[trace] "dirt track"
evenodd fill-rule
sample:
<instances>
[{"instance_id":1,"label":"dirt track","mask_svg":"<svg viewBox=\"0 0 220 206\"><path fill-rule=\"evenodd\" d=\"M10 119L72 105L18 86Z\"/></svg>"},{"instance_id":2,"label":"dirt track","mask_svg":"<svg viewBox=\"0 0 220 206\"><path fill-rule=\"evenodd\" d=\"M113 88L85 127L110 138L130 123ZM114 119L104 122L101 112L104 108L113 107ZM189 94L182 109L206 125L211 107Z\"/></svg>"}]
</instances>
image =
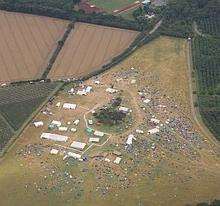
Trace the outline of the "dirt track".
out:
<instances>
[{"instance_id":1,"label":"dirt track","mask_svg":"<svg viewBox=\"0 0 220 206\"><path fill-rule=\"evenodd\" d=\"M135 8L139 7L143 4L139 2L134 2L134 3L127 6L121 9L117 10L116 10L112 13L115 14L115 15L123 13Z\"/></svg>"},{"instance_id":2,"label":"dirt track","mask_svg":"<svg viewBox=\"0 0 220 206\"><path fill-rule=\"evenodd\" d=\"M37 78L42 69L44 69L43 65L47 62L48 56L55 46L57 41L62 35L65 29L68 22L61 20L51 18L36 16L25 14L5 12L6 11L0 11L0 31L1 35L0 42L1 45L0 50L0 60L1 68L0 83L32 79Z\"/></svg>"},{"instance_id":3,"label":"dirt track","mask_svg":"<svg viewBox=\"0 0 220 206\"><path fill-rule=\"evenodd\" d=\"M62 78L79 77L86 74L96 70L100 68L103 64L107 62L122 52L134 39L138 33L138 32L114 28L82 23L76 23L74 29L68 38L65 45L61 51L50 73L49 74L49 78L56 79Z\"/></svg>"}]
</instances>

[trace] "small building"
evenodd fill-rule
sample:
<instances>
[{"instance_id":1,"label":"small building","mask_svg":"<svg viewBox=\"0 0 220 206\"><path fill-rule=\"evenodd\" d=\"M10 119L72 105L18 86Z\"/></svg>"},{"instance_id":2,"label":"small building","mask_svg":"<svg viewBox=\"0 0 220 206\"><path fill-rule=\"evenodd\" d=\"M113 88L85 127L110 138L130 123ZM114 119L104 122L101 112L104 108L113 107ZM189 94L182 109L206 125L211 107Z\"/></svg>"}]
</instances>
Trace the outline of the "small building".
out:
<instances>
[{"instance_id":1,"label":"small building","mask_svg":"<svg viewBox=\"0 0 220 206\"><path fill-rule=\"evenodd\" d=\"M95 136L102 137L104 136L104 133L100 131L95 131L94 134Z\"/></svg>"},{"instance_id":2,"label":"small building","mask_svg":"<svg viewBox=\"0 0 220 206\"><path fill-rule=\"evenodd\" d=\"M59 151L60 150L55 149L51 149L50 154L55 155L57 155Z\"/></svg>"},{"instance_id":3,"label":"small building","mask_svg":"<svg viewBox=\"0 0 220 206\"><path fill-rule=\"evenodd\" d=\"M62 125L60 121L53 120L51 123L51 125L58 127L60 127Z\"/></svg>"},{"instance_id":4,"label":"small building","mask_svg":"<svg viewBox=\"0 0 220 206\"><path fill-rule=\"evenodd\" d=\"M79 142L75 141L74 140L70 146L71 146L71 147L76 149L83 150L85 148L86 144L86 143Z\"/></svg>"},{"instance_id":5,"label":"small building","mask_svg":"<svg viewBox=\"0 0 220 206\"><path fill-rule=\"evenodd\" d=\"M126 113L127 113L131 110L129 108L121 106L120 108L119 106L119 111Z\"/></svg>"},{"instance_id":6,"label":"small building","mask_svg":"<svg viewBox=\"0 0 220 206\"><path fill-rule=\"evenodd\" d=\"M147 131L149 132L147 133L151 134L155 134L159 132L159 128L154 128Z\"/></svg>"},{"instance_id":7,"label":"small building","mask_svg":"<svg viewBox=\"0 0 220 206\"><path fill-rule=\"evenodd\" d=\"M114 161L115 164L120 164L120 163L122 159L121 157L116 157L116 159Z\"/></svg>"},{"instance_id":8,"label":"small building","mask_svg":"<svg viewBox=\"0 0 220 206\"><path fill-rule=\"evenodd\" d=\"M75 110L77 105L75 104L68 103L64 103L63 106L64 109L71 109Z\"/></svg>"},{"instance_id":9,"label":"small building","mask_svg":"<svg viewBox=\"0 0 220 206\"><path fill-rule=\"evenodd\" d=\"M107 92L111 94L116 93L118 90L111 88L107 88L106 91Z\"/></svg>"},{"instance_id":10,"label":"small building","mask_svg":"<svg viewBox=\"0 0 220 206\"><path fill-rule=\"evenodd\" d=\"M61 142L67 142L68 138L67 136L60 135L56 134L46 133L42 133L40 138L43 139L51 140Z\"/></svg>"},{"instance_id":11,"label":"small building","mask_svg":"<svg viewBox=\"0 0 220 206\"><path fill-rule=\"evenodd\" d=\"M35 127L40 127L44 125L45 124L41 121L38 121L33 123Z\"/></svg>"},{"instance_id":12,"label":"small building","mask_svg":"<svg viewBox=\"0 0 220 206\"><path fill-rule=\"evenodd\" d=\"M97 143L101 140L98 138L93 137L95 138L93 138L92 136L90 139L89 137L89 142L93 142Z\"/></svg>"}]
</instances>

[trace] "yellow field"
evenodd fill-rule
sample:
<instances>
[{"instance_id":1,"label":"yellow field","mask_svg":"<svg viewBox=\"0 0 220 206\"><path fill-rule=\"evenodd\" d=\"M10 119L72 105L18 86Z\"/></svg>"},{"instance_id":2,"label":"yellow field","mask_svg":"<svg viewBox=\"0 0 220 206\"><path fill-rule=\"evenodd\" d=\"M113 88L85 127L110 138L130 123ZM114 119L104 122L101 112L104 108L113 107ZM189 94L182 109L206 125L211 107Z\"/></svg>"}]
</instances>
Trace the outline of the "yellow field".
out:
<instances>
[{"instance_id":1,"label":"yellow field","mask_svg":"<svg viewBox=\"0 0 220 206\"><path fill-rule=\"evenodd\" d=\"M161 37L142 47L120 64L98 77L100 84L96 85L93 78L83 83L83 85L91 85L95 91L85 96L71 96L64 90L56 97L52 105L46 106L54 115L44 115L40 112L35 119L44 121L45 125L41 128L34 128L33 125L28 126L19 139L0 162L0 193L1 205L12 206L19 204L26 206L46 206L50 205L57 206L82 206L86 205L93 206L125 206L143 205L148 206L182 206L215 199L220 199L220 145L210 137L203 134L191 115L189 83L187 61L188 46L185 40L165 37ZM102 146L95 145L85 153L89 161L83 162L68 162L63 161L64 150L60 150L60 155L54 156L49 154L50 148L55 147L54 143L39 139L41 132L48 131L47 126L53 118L65 123L79 117L80 123L77 134L66 133L72 140L78 138L82 141L87 141L83 119L85 112L98 105L99 107L118 95L107 94L105 90L111 86L122 91L123 105L132 109L131 115L134 120L127 130L119 134L112 133L111 138ZM102 155L112 158L112 150L120 151L122 155L122 162L118 165L106 162L101 158L93 158ZM55 107L56 102L71 102L79 105L76 110L67 112ZM147 131L156 126L149 122L153 115L160 120L160 132L156 135L149 135ZM130 133L135 134L136 139L131 150L125 149L125 141ZM135 129L142 129L145 134L136 134ZM142 103L145 98L150 99L150 103L146 105ZM66 142L64 146L68 146L70 142Z\"/></svg>"},{"instance_id":2,"label":"yellow field","mask_svg":"<svg viewBox=\"0 0 220 206\"><path fill-rule=\"evenodd\" d=\"M0 9L0 29L1 33L0 44L1 44L0 51L0 73L1 71L0 79L0 83L5 83L17 81L22 81L35 79L40 78L45 68L51 53L56 47L57 41L61 38L64 33L68 23L68 21L52 18L19 13L2 11Z\"/></svg>"}]
</instances>

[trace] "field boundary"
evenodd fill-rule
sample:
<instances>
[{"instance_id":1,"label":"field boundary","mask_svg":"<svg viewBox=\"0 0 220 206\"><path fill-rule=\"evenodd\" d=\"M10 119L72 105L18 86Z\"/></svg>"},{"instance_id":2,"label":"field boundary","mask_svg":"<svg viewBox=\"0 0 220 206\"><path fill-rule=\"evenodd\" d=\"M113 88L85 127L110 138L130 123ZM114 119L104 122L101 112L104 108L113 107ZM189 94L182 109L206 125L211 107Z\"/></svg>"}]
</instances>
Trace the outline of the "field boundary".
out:
<instances>
[{"instance_id":1,"label":"field boundary","mask_svg":"<svg viewBox=\"0 0 220 206\"><path fill-rule=\"evenodd\" d=\"M40 78L42 79L46 79L56 60L60 52L65 44L66 41L69 36L69 35L74 28L74 24L75 22L73 21L69 23L61 39L58 41L57 46L52 53L47 65L47 66L43 71L43 73Z\"/></svg>"},{"instance_id":2,"label":"field boundary","mask_svg":"<svg viewBox=\"0 0 220 206\"><path fill-rule=\"evenodd\" d=\"M0 9L5 11L12 12L22 13L40 16L44 16L61 19L72 21L75 21L87 23L112 27L137 31L141 31L144 29L143 28L140 24L135 21L129 20L109 14L98 14L94 13L90 14L86 14L81 12L75 11L64 10L50 7L35 6L29 5L31 4L7 3L4 2L0 3Z\"/></svg>"},{"instance_id":3,"label":"field boundary","mask_svg":"<svg viewBox=\"0 0 220 206\"><path fill-rule=\"evenodd\" d=\"M25 129L33 119L40 111L48 102L50 99L52 97L61 89L64 84L63 82L59 82L58 86L54 89L42 103L30 116L25 122L20 129L19 129L15 132L13 136L5 146L0 153L0 161L4 156L16 142L19 138L18 138L20 135Z\"/></svg>"}]
</instances>

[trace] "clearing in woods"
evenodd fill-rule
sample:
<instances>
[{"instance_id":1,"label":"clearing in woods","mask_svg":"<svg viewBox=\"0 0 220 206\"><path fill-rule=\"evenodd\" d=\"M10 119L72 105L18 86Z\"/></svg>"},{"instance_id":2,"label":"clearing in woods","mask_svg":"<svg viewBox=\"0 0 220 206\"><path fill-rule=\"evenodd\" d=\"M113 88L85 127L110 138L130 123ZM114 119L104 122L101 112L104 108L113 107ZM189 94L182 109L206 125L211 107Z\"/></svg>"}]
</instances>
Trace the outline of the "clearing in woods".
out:
<instances>
[{"instance_id":1,"label":"clearing in woods","mask_svg":"<svg viewBox=\"0 0 220 206\"><path fill-rule=\"evenodd\" d=\"M90 0L91 5L92 4L95 4L96 6L105 10L109 12L113 12L114 10L118 10L122 8L127 6L136 2L135 0L109 0L105 1L101 0Z\"/></svg>"},{"instance_id":2,"label":"clearing in woods","mask_svg":"<svg viewBox=\"0 0 220 206\"><path fill-rule=\"evenodd\" d=\"M88 205L123 206L146 205L157 206L161 205L180 206L202 202L220 198L220 163L219 144L202 132L195 122L191 112L189 81L189 72L187 62L188 45L186 40L174 38L161 37L139 49L120 64L108 71L84 82L77 87L70 83L68 89L61 91L51 104L44 107L54 115L40 113L36 116L35 121L44 121L44 127L36 128L31 124L26 128L14 146L0 163L0 194L1 204L5 206L17 205L18 200L21 205L45 206L50 205L56 206L65 205L83 206ZM108 94L105 89L112 86L119 91L123 100L122 105L131 109L132 122L126 130L115 133L110 130L107 132L112 134L107 142L101 146L93 146L84 153L86 160L82 162L74 160L63 161L63 157L68 149L72 141L76 140L88 143L89 134L85 130L84 118L93 118L90 112L95 106L104 105L119 94ZM40 139L41 133L49 131L69 136L70 140L65 143L57 143ZM60 120L64 126L78 128L74 134L70 130L63 132L56 130L52 131L47 127L52 120ZM77 92L89 85L93 87L93 91L85 96L67 94L67 90L74 87ZM65 102L77 103L76 110L63 110L62 105ZM113 161L115 157L114 150L120 152L122 160L118 166ZM134 134L136 138L130 146L125 144L129 134ZM49 155L51 147L60 150L58 155ZM149 134L148 130L157 126L160 131L155 134ZM81 119L78 126L73 124L74 119ZM152 123L152 117L157 118L160 122ZM91 127L100 127L95 122ZM136 129L142 130L144 134L138 133ZM59 101L61 103L61 107L56 106Z\"/></svg>"},{"instance_id":3,"label":"clearing in woods","mask_svg":"<svg viewBox=\"0 0 220 206\"><path fill-rule=\"evenodd\" d=\"M78 78L97 70L101 68L102 65L106 63L119 54L124 51L135 38L139 32L134 31L101 26L83 23L75 23L74 29L73 29L60 53L53 66L49 74L49 78L55 79Z\"/></svg>"},{"instance_id":4,"label":"clearing in woods","mask_svg":"<svg viewBox=\"0 0 220 206\"><path fill-rule=\"evenodd\" d=\"M1 64L0 71L1 72L0 79L0 83L2 83L27 80L39 78L42 73L50 54L56 46L58 40L63 34L68 23L68 21L59 20L59 19L37 16L26 14L6 12L7 11L0 11L0 31L1 35L0 42L0 66Z\"/></svg>"}]
</instances>

